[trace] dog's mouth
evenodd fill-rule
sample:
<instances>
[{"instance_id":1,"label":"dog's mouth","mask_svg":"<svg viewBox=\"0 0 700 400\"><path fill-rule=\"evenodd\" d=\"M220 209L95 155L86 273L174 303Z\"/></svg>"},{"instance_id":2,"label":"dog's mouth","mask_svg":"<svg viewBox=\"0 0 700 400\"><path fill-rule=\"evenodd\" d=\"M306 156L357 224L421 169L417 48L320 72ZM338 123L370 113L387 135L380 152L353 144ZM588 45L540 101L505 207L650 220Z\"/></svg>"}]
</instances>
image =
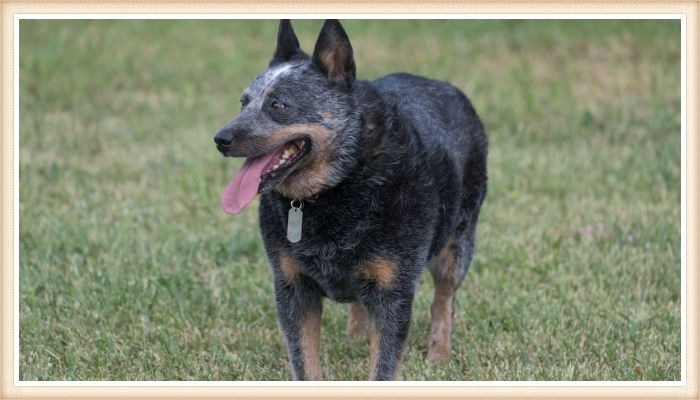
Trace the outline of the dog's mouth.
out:
<instances>
[{"instance_id":1,"label":"dog's mouth","mask_svg":"<svg viewBox=\"0 0 700 400\"><path fill-rule=\"evenodd\" d=\"M261 194L269 192L273 187L284 179L307 153L310 146L306 144L308 140L302 139L289 142L284 145L274 152L274 155L263 171L260 177L260 184L257 193Z\"/></svg>"},{"instance_id":2,"label":"dog's mouth","mask_svg":"<svg viewBox=\"0 0 700 400\"><path fill-rule=\"evenodd\" d=\"M266 193L270 191L293 171L298 166L300 162L309 152L311 145L309 138L300 138L289 141L267 153L246 158L245 162L237 172L222 194L220 200L222 207L227 213L237 215L258 194Z\"/></svg>"}]
</instances>

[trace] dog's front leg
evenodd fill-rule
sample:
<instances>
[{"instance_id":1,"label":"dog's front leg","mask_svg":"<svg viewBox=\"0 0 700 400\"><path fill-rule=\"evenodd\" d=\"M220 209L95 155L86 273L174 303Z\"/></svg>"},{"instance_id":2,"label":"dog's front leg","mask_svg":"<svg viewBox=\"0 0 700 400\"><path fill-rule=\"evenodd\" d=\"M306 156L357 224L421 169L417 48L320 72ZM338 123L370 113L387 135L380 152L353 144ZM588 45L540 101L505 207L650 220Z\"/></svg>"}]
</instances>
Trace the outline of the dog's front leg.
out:
<instances>
[{"instance_id":1,"label":"dog's front leg","mask_svg":"<svg viewBox=\"0 0 700 400\"><path fill-rule=\"evenodd\" d=\"M301 274L291 258L286 259L283 257L280 261L280 268L275 270L275 293L279 320L286 342L289 360L291 365L295 380L322 380L322 375L320 365L320 332L322 309L322 299L318 288L315 283Z\"/></svg>"},{"instance_id":2,"label":"dog's front leg","mask_svg":"<svg viewBox=\"0 0 700 400\"><path fill-rule=\"evenodd\" d=\"M381 292L376 293L363 304L368 309L370 345L370 370L369 379L374 380L399 380L399 375L401 360L409 330L413 297L413 290L407 289L405 290L397 290L391 293Z\"/></svg>"}]
</instances>

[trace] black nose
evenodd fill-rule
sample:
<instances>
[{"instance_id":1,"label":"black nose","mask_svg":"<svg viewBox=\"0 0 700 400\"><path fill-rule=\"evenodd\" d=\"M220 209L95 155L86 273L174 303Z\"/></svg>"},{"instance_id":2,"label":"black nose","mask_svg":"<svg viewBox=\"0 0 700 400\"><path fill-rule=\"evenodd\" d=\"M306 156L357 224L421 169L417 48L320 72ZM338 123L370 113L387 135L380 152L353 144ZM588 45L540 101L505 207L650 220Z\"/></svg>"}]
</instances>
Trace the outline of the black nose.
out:
<instances>
[{"instance_id":1,"label":"black nose","mask_svg":"<svg viewBox=\"0 0 700 400\"><path fill-rule=\"evenodd\" d=\"M223 130L221 131L215 135L214 139L215 143L219 146L228 146L232 143L233 139L233 135L229 131Z\"/></svg>"}]
</instances>

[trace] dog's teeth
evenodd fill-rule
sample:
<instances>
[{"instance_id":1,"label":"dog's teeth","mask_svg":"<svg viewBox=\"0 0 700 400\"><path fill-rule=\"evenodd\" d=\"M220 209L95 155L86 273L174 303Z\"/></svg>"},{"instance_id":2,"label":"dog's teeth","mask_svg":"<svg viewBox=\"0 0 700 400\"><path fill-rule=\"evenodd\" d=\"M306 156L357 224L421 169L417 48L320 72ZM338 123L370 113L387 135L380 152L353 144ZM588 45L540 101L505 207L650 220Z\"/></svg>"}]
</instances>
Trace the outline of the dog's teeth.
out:
<instances>
[{"instance_id":1,"label":"dog's teeth","mask_svg":"<svg viewBox=\"0 0 700 400\"><path fill-rule=\"evenodd\" d=\"M297 152L296 146L293 144L291 145L285 149L282 155L282 158L286 159L293 155Z\"/></svg>"}]
</instances>

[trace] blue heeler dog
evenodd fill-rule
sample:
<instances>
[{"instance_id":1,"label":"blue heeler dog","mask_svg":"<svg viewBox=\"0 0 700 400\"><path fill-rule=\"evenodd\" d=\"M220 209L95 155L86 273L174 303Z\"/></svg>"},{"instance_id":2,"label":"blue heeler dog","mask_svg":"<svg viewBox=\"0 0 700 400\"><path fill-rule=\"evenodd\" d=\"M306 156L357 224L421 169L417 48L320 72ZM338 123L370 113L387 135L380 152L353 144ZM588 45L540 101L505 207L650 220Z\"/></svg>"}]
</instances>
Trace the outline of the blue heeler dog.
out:
<instances>
[{"instance_id":1,"label":"blue heeler dog","mask_svg":"<svg viewBox=\"0 0 700 400\"><path fill-rule=\"evenodd\" d=\"M349 338L366 331L370 344L370 380L397 379L408 333L415 288L426 265L436 282L427 358L432 361L444 360L450 354L455 292L467 273L475 249L475 231L481 205L487 190L487 141L481 121L465 94L450 84L400 72L370 82L356 80L356 67L352 48L346 32L337 20L325 21L311 56L302 51L288 19L280 22L276 48L268 69L259 74L241 95L241 113L215 135L216 148L225 156L247 158L220 198L225 212L236 215L260 193L259 217L262 236L274 277L277 310L295 380L321 380L322 376L319 355L321 318L323 297L350 304L347 331Z\"/></svg>"}]
</instances>

